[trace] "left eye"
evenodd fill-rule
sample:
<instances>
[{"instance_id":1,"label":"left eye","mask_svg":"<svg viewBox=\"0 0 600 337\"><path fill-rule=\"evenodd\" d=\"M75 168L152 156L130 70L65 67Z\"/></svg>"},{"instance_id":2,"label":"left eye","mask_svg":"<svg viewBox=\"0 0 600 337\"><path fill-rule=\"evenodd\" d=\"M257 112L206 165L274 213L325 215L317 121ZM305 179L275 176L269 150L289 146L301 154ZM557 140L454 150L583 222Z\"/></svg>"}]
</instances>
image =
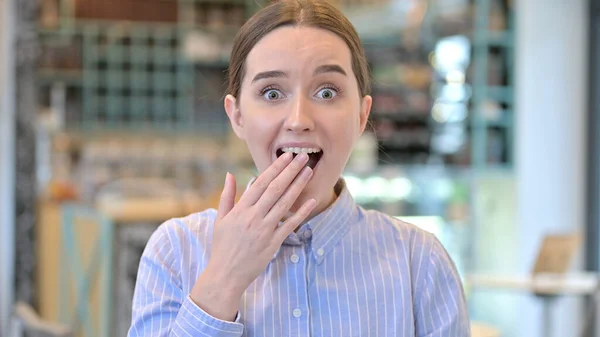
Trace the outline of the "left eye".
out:
<instances>
[{"instance_id":1,"label":"left eye","mask_svg":"<svg viewBox=\"0 0 600 337\"><path fill-rule=\"evenodd\" d=\"M322 88L317 94L318 97L327 100L329 100L335 97L337 94L336 90L331 88Z\"/></svg>"}]
</instances>

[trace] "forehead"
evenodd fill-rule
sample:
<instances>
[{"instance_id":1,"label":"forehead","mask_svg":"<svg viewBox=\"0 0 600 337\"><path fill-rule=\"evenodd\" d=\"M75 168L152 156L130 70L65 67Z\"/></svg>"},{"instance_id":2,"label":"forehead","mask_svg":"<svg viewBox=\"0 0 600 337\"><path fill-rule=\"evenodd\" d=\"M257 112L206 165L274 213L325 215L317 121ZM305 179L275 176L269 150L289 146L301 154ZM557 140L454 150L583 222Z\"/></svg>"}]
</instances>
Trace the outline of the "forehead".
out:
<instances>
[{"instance_id":1,"label":"forehead","mask_svg":"<svg viewBox=\"0 0 600 337\"><path fill-rule=\"evenodd\" d=\"M342 66L349 75L352 71L351 66L351 53L346 43L337 35L324 29L301 26L284 26L276 29L263 37L254 47L248 55L246 62L247 73L251 75L261 71L277 69L293 71L312 70L318 65L335 63Z\"/></svg>"}]
</instances>

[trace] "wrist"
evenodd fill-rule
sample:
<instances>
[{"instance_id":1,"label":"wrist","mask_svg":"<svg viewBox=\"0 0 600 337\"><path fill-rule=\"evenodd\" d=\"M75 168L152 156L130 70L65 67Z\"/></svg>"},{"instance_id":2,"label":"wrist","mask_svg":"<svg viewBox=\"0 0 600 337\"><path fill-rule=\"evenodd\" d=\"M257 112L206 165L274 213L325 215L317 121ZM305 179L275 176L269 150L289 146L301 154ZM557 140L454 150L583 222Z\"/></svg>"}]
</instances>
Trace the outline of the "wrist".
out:
<instances>
[{"instance_id":1,"label":"wrist","mask_svg":"<svg viewBox=\"0 0 600 337\"><path fill-rule=\"evenodd\" d=\"M200 275L190 293L190 297L193 302L208 314L218 319L226 321L234 321L238 310L240 300L243 294L243 290L239 290L238 286L214 276L206 271Z\"/></svg>"}]
</instances>

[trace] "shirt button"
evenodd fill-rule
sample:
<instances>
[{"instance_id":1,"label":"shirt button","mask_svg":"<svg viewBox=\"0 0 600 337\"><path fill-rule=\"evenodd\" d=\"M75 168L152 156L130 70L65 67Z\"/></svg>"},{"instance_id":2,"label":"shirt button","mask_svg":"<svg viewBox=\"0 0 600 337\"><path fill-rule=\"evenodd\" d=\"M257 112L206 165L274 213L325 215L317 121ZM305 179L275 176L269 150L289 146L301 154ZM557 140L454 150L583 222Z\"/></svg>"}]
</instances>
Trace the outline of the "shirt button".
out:
<instances>
[{"instance_id":1,"label":"shirt button","mask_svg":"<svg viewBox=\"0 0 600 337\"><path fill-rule=\"evenodd\" d=\"M310 230L306 230L304 233L304 237L308 239L309 238L312 236L312 231Z\"/></svg>"},{"instance_id":2,"label":"shirt button","mask_svg":"<svg viewBox=\"0 0 600 337\"><path fill-rule=\"evenodd\" d=\"M300 309L294 309L293 312L293 316L298 318L299 317L303 314L302 313Z\"/></svg>"},{"instance_id":3,"label":"shirt button","mask_svg":"<svg viewBox=\"0 0 600 337\"><path fill-rule=\"evenodd\" d=\"M293 263L297 263L299 260L299 259L298 255L294 254L290 257L290 258Z\"/></svg>"},{"instance_id":4,"label":"shirt button","mask_svg":"<svg viewBox=\"0 0 600 337\"><path fill-rule=\"evenodd\" d=\"M324 250L323 248L319 248L317 251L317 253L319 256L323 256L324 254Z\"/></svg>"}]
</instances>

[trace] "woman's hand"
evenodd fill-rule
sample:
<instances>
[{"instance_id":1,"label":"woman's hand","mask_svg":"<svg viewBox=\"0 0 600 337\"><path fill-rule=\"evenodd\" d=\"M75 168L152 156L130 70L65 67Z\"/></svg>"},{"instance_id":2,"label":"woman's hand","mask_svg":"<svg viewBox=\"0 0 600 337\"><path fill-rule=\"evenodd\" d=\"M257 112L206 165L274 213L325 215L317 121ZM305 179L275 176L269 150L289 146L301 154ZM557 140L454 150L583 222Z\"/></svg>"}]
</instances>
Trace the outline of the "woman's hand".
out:
<instances>
[{"instance_id":1,"label":"woman's hand","mask_svg":"<svg viewBox=\"0 0 600 337\"><path fill-rule=\"evenodd\" d=\"M211 255L207 266L198 279L190 295L193 301L209 314L219 319L233 321L238 310L240 299L246 289L265 269L285 239L310 213L316 205L316 201L311 199L304 203L299 210L278 227L279 222L288 212L312 176L312 170L305 166L308 160L308 154L299 154L294 159L291 153L285 153L258 177L234 206L236 187L235 179L231 174L227 175L219 206L213 234Z\"/></svg>"}]
</instances>

